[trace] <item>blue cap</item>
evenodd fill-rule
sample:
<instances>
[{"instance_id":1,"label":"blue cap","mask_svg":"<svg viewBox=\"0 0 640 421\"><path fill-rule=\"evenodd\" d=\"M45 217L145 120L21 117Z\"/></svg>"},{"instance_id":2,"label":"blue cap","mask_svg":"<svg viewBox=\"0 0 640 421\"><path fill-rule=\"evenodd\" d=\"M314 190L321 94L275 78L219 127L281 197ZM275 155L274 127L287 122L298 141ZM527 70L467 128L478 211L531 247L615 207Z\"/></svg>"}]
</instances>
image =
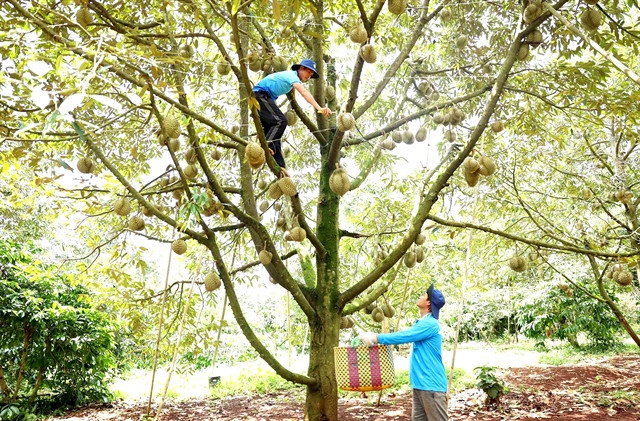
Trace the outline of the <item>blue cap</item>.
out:
<instances>
[{"instance_id":1,"label":"blue cap","mask_svg":"<svg viewBox=\"0 0 640 421\"><path fill-rule=\"evenodd\" d=\"M439 319L439 312L441 308L445 305L445 300L444 296L441 291L435 289L433 284L431 284L428 289L427 292L428 297L431 304L431 311L432 315L435 319Z\"/></svg>"},{"instance_id":2,"label":"blue cap","mask_svg":"<svg viewBox=\"0 0 640 421\"><path fill-rule=\"evenodd\" d=\"M297 71L301 66L308 68L314 72L314 73L311 78L319 78L319 75L315 67L316 65L314 60L310 59L304 59L298 64L296 64L292 65L291 70Z\"/></svg>"}]
</instances>

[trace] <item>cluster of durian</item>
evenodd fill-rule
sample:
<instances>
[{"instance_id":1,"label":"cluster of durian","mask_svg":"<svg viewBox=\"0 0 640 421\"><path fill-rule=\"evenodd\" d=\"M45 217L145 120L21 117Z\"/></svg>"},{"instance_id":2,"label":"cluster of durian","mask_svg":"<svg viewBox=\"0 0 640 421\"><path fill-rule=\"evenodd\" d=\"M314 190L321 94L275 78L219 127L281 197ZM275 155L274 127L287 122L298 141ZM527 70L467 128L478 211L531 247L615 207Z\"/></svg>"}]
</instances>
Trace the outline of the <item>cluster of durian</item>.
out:
<instances>
[{"instance_id":1,"label":"cluster of durian","mask_svg":"<svg viewBox=\"0 0 640 421\"><path fill-rule=\"evenodd\" d=\"M180 57L187 58L187 59L192 58L195 53L195 49L192 45L183 43L179 45L178 50L178 54Z\"/></svg>"},{"instance_id":2,"label":"cluster of durian","mask_svg":"<svg viewBox=\"0 0 640 421\"><path fill-rule=\"evenodd\" d=\"M448 125L455 126L461 123L466 117L463 111L456 107L452 107L449 111L445 113L439 112L433 115L432 119L435 124Z\"/></svg>"},{"instance_id":3,"label":"cluster of durian","mask_svg":"<svg viewBox=\"0 0 640 421\"><path fill-rule=\"evenodd\" d=\"M544 12L544 8L542 4L544 2L541 0L530 0L528 5L525 8L523 12L523 21L528 24L531 23L540 17Z\"/></svg>"},{"instance_id":4,"label":"cluster of durian","mask_svg":"<svg viewBox=\"0 0 640 421\"><path fill-rule=\"evenodd\" d=\"M346 329L353 328L355 324L353 318L349 316L345 316L341 318L340 329Z\"/></svg>"},{"instance_id":5,"label":"cluster of durian","mask_svg":"<svg viewBox=\"0 0 640 421\"><path fill-rule=\"evenodd\" d=\"M526 270L528 266L527 261L525 258L519 255L516 255L509 259L509 266L513 271L518 272L522 272Z\"/></svg>"},{"instance_id":6,"label":"cluster of durian","mask_svg":"<svg viewBox=\"0 0 640 421\"><path fill-rule=\"evenodd\" d=\"M366 314L370 314L374 322L379 323L383 321L385 317L390 318L395 315L395 310L391 304L384 304L380 306L377 306L376 303L372 303L367 305L364 310Z\"/></svg>"},{"instance_id":7,"label":"cluster of durian","mask_svg":"<svg viewBox=\"0 0 640 421\"><path fill-rule=\"evenodd\" d=\"M413 144L415 140L416 142L423 142L427 137L427 128L421 127L416 131L415 135L411 130L407 129L403 131L399 130L392 132L391 139L386 139L380 144L384 149L391 150L395 147L394 143L399 143L403 142L407 144Z\"/></svg>"},{"instance_id":8,"label":"cluster of durian","mask_svg":"<svg viewBox=\"0 0 640 421\"><path fill-rule=\"evenodd\" d=\"M426 81L421 81L423 82L418 83L417 88L419 92L428 98L432 102L436 101L440 98L440 94L439 93L430 83Z\"/></svg>"},{"instance_id":9,"label":"cluster of durian","mask_svg":"<svg viewBox=\"0 0 640 421\"><path fill-rule=\"evenodd\" d=\"M297 189L295 184L291 178L287 176L285 176L272 183L268 188L268 195L271 199L275 200L279 199L283 195L287 196L292 197L297 193Z\"/></svg>"},{"instance_id":10,"label":"cluster of durian","mask_svg":"<svg viewBox=\"0 0 640 421\"><path fill-rule=\"evenodd\" d=\"M422 246L426 240L426 235L420 232L416 237L414 244L405 254L403 258L403 262L407 268L413 268L417 263L421 263L426 258L424 247Z\"/></svg>"},{"instance_id":11,"label":"cluster of durian","mask_svg":"<svg viewBox=\"0 0 640 421\"><path fill-rule=\"evenodd\" d=\"M583 28L589 31L596 31L603 22L603 13L595 7L588 7L597 4L599 0L586 0L586 3L589 5L583 12L580 17L580 22Z\"/></svg>"},{"instance_id":12,"label":"cluster of durian","mask_svg":"<svg viewBox=\"0 0 640 421\"><path fill-rule=\"evenodd\" d=\"M113 210L117 215L122 216L128 216L132 210L130 200L126 197L121 197L114 202L113 206ZM139 216L132 216L128 221L127 225L130 230L135 231L142 231L145 227L145 223L144 219Z\"/></svg>"},{"instance_id":13,"label":"cluster of durian","mask_svg":"<svg viewBox=\"0 0 640 421\"><path fill-rule=\"evenodd\" d=\"M480 176L491 176L497 169L495 162L489 156L480 156L477 160L472 157L468 157L463 161L464 178L470 188L476 186L479 180Z\"/></svg>"},{"instance_id":14,"label":"cluster of durian","mask_svg":"<svg viewBox=\"0 0 640 421\"><path fill-rule=\"evenodd\" d=\"M206 206L203 208L202 213L205 216L211 216L219 213L224 210L224 205L219 201L215 198L212 191L207 189L207 193L208 199Z\"/></svg>"},{"instance_id":15,"label":"cluster of durian","mask_svg":"<svg viewBox=\"0 0 640 421\"><path fill-rule=\"evenodd\" d=\"M329 183L330 188L337 196L342 196L349 191L350 187L350 180L345 169L340 167L338 163L336 163L336 168L330 176Z\"/></svg>"},{"instance_id":16,"label":"cluster of durian","mask_svg":"<svg viewBox=\"0 0 640 421\"><path fill-rule=\"evenodd\" d=\"M288 69L288 63L283 57L272 54L261 54L253 49L246 57L246 61L250 70L256 72L263 71L265 75L274 72L284 71Z\"/></svg>"},{"instance_id":17,"label":"cluster of durian","mask_svg":"<svg viewBox=\"0 0 640 421\"><path fill-rule=\"evenodd\" d=\"M614 264L609 267L606 273L606 275L608 278L613 280L622 286L627 286L631 284L633 280L633 276L631 272L625 270L622 264Z\"/></svg>"},{"instance_id":18,"label":"cluster of durian","mask_svg":"<svg viewBox=\"0 0 640 421\"><path fill-rule=\"evenodd\" d=\"M610 193L608 198L610 201L614 201L620 202L624 204L631 204L632 201L634 196L632 192L629 190L618 190Z\"/></svg>"},{"instance_id":19,"label":"cluster of durian","mask_svg":"<svg viewBox=\"0 0 640 421\"><path fill-rule=\"evenodd\" d=\"M169 114L164 117L161 123L161 128L158 132L158 141L161 146L166 146L173 152L179 151L180 145L179 137L181 134L181 126L179 121L173 114Z\"/></svg>"}]
</instances>

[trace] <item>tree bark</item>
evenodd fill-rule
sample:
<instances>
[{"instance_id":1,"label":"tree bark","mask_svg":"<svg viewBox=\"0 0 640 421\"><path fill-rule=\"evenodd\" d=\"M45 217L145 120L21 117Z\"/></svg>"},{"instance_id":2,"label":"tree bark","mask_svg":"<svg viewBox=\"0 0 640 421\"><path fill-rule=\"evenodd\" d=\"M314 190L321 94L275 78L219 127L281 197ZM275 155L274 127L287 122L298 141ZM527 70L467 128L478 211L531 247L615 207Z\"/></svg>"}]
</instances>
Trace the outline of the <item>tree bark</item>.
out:
<instances>
[{"instance_id":1,"label":"tree bark","mask_svg":"<svg viewBox=\"0 0 640 421\"><path fill-rule=\"evenodd\" d=\"M317 379L317 385L307 387L305 407L306 421L338 421L337 386L333 353L333 348L338 345L340 316L338 312L327 312L324 316L310 324L311 336L311 342L308 375Z\"/></svg>"}]
</instances>

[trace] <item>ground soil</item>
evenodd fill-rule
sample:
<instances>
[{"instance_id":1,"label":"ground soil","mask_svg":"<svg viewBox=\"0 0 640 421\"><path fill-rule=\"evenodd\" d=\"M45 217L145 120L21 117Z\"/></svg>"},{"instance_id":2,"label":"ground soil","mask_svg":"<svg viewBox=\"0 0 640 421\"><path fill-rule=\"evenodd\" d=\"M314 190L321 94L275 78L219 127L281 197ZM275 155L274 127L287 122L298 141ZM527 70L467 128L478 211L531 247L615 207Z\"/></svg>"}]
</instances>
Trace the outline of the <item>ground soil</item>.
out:
<instances>
[{"instance_id":1,"label":"ground soil","mask_svg":"<svg viewBox=\"0 0 640 421\"><path fill-rule=\"evenodd\" d=\"M449 417L450 421L467 420L500 421L579 420L597 421L614 419L618 421L640 421L640 354L618 356L570 366L552 366L513 368L502 371L502 377L506 380L509 390L501 399L497 407L485 407L485 394L476 389L466 390L452 396L449 405ZM298 391L255 396L239 396L216 400L192 400L165 404L161 420L166 421L238 421L242 420L253 421L271 420L278 421L300 420L304 419L302 397ZM355 393L349 397L339 399L339 421L377 421L410 420L411 408L411 398L408 393L396 395L384 392L378 407L378 393L369 393L367 397ZM139 421L147 405L116 402L108 405L88 407L72 411L50 420L83 421Z\"/></svg>"}]
</instances>

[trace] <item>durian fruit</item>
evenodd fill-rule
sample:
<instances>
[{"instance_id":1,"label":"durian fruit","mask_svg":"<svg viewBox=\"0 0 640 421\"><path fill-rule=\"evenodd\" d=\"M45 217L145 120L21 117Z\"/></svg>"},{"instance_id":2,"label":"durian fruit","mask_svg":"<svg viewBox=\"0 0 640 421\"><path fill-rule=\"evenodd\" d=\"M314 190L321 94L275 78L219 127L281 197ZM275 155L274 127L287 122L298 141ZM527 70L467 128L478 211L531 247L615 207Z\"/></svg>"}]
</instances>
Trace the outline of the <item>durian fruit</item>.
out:
<instances>
[{"instance_id":1,"label":"durian fruit","mask_svg":"<svg viewBox=\"0 0 640 421\"><path fill-rule=\"evenodd\" d=\"M384 313L382 309L378 307L376 307L372 312L371 314L372 318L374 321L379 323L383 321L385 316L384 317Z\"/></svg>"},{"instance_id":2,"label":"durian fruit","mask_svg":"<svg viewBox=\"0 0 640 421\"><path fill-rule=\"evenodd\" d=\"M216 148L214 148L211 153L211 158L216 161L221 159L222 158L222 154L220 150Z\"/></svg>"},{"instance_id":3,"label":"durian fruit","mask_svg":"<svg viewBox=\"0 0 640 421\"><path fill-rule=\"evenodd\" d=\"M524 22L528 24L532 22L542 15L543 11L544 11L542 6L541 1L531 1L529 5L525 9L523 13L523 18Z\"/></svg>"},{"instance_id":4,"label":"durian fruit","mask_svg":"<svg viewBox=\"0 0 640 421\"><path fill-rule=\"evenodd\" d=\"M426 255L425 254L424 247L420 246L419 245L416 249L415 254L416 252L416 261L417 263L421 263L425 259Z\"/></svg>"},{"instance_id":5,"label":"durian fruit","mask_svg":"<svg viewBox=\"0 0 640 421\"><path fill-rule=\"evenodd\" d=\"M197 155L195 149L196 148L190 147L185 153L185 160L186 160L188 164L194 164L196 161L197 163Z\"/></svg>"},{"instance_id":6,"label":"durian fruit","mask_svg":"<svg viewBox=\"0 0 640 421\"><path fill-rule=\"evenodd\" d=\"M616 200L620 202L625 204L629 204L631 203L633 198L633 194L631 191L627 190L619 190L615 192L615 196Z\"/></svg>"},{"instance_id":7,"label":"durian fruit","mask_svg":"<svg viewBox=\"0 0 640 421\"><path fill-rule=\"evenodd\" d=\"M167 142L168 138L164 133L160 132L157 137L158 141L158 143L161 147L167 145Z\"/></svg>"},{"instance_id":8,"label":"durian fruit","mask_svg":"<svg viewBox=\"0 0 640 421\"><path fill-rule=\"evenodd\" d=\"M395 314L395 310L392 305L388 304L385 304L381 306L381 310L382 310L385 317L390 318L394 316Z\"/></svg>"},{"instance_id":9,"label":"durian fruit","mask_svg":"<svg viewBox=\"0 0 640 421\"><path fill-rule=\"evenodd\" d=\"M93 173L95 169L96 165L94 161L91 158L85 157L79 159L76 165L78 170L82 173L87 174Z\"/></svg>"},{"instance_id":10,"label":"durian fruit","mask_svg":"<svg viewBox=\"0 0 640 421\"><path fill-rule=\"evenodd\" d=\"M368 35L366 30L363 24L359 23L351 28L350 33L349 31L349 36L352 42L359 44L361 44L367 41Z\"/></svg>"},{"instance_id":11,"label":"durian fruit","mask_svg":"<svg viewBox=\"0 0 640 421\"><path fill-rule=\"evenodd\" d=\"M427 133L427 129L423 127L420 127L416 133L415 137L416 141L421 142L423 142L425 139L426 141Z\"/></svg>"},{"instance_id":12,"label":"durian fruit","mask_svg":"<svg viewBox=\"0 0 640 421\"><path fill-rule=\"evenodd\" d=\"M478 160L479 166L478 171L481 175L486 176L490 176L495 172L497 168L495 162L490 157L486 156L481 156Z\"/></svg>"},{"instance_id":13,"label":"durian fruit","mask_svg":"<svg viewBox=\"0 0 640 421\"><path fill-rule=\"evenodd\" d=\"M275 203L274 204L274 208L276 211L280 211L282 206L281 203L277 202Z\"/></svg>"},{"instance_id":14,"label":"durian fruit","mask_svg":"<svg viewBox=\"0 0 640 421\"><path fill-rule=\"evenodd\" d=\"M195 164L190 164L185 167L183 171L186 177L191 180L195 178L198 174L198 168Z\"/></svg>"},{"instance_id":15,"label":"durian fruit","mask_svg":"<svg viewBox=\"0 0 640 421\"><path fill-rule=\"evenodd\" d=\"M337 122L338 130L344 132L351 130L355 127L355 120L352 114L348 113L344 112L346 113L341 113L338 115Z\"/></svg>"},{"instance_id":16,"label":"durian fruit","mask_svg":"<svg viewBox=\"0 0 640 421\"><path fill-rule=\"evenodd\" d=\"M258 189L263 190L267 188L268 187L268 183L266 180L262 179L258 181L257 185Z\"/></svg>"},{"instance_id":17,"label":"durian fruit","mask_svg":"<svg viewBox=\"0 0 640 421\"><path fill-rule=\"evenodd\" d=\"M539 46L543 41L543 37L541 31L540 31L536 29L529 34L527 35L526 42L533 48L535 48Z\"/></svg>"},{"instance_id":18,"label":"durian fruit","mask_svg":"<svg viewBox=\"0 0 640 421\"><path fill-rule=\"evenodd\" d=\"M459 49L464 49L468 44L468 38L467 36L462 34L457 37L455 41L456 47Z\"/></svg>"},{"instance_id":19,"label":"durian fruit","mask_svg":"<svg viewBox=\"0 0 640 421\"><path fill-rule=\"evenodd\" d=\"M330 85L326 87L325 92L326 99L327 101L331 101L335 99L335 88L332 86Z\"/></svg>"},{"instance_id":20,"label":"durian fruit","mask_svg":"<svg viewBox=\"0 0 640 421\"><path fill-rule=\"evenodd\" d=\"M478 171L480 167L480 163L475 159L472 157L468 157L464 160L463 165L465 172L467 172L474 173Z\"/></svg>"},{"instance_id":21,"label":"durian fruit","mask_svg":"<svg viewBox=\"0 0 640 421\"><path fill-rule=\"evenodd\" d=\"M139 231L144 230L145 226L145 222L142 218L138 216L133 216L128 222L128 228L131 230L135 231Z\"/></svg>"},{"instance_id":22,"label":"durian fruit","mask_svg":"<svg viewBox=\"0 0 640 421\"><path fill-rule=\"evenodd\" d=\"M329 185L331 190L338 196L342 196L349 191L350 187L350 181L346 171L344 168L340 168L338 164L336 164L336 169L332 173L329 180Z\"/></svg>"},{"instance_id":23,"label":"durian fruit","mask_svg":"<svg viewBox=\"0 0 640 421\"><path fill-rule=\"evenodd\" d=\"M403 137L402 133L398 131L393 131L391 137L393 142L398 143L402 142L403 138Z\"/></svg>"},{"instance_id":24,"label":"durian fruit","mask_svg":"<svg viewBox=\"0 0 640 421\"><path fill-rule=\"evenodd\" d=\"M262 212L266 212L268 208L269 205L267 201L262 201L259 206L259 210Z\"/></svg>"},{"instance_id":25,"label":"durian fruit","mask_svg":"<svg viewBox=\"0 0 640 421\"><path fill-rule=\"evenodd\" d=\"M281 216L277 218L276 222L276 226L279 227L284 228L286 221L284 217Z\"/></svg>"},{"instance_id":26,"label":"durian fruit","mask_svg":"<svg viewBox=\"0 0 640 421\"><path fill-rule=\"evenodd\" d=\"M170 138L178 138L181 133L181 128L180 123L177 118L172 115L173 114L168 114L163 121L163 126L165 134Z\"/></svg>"},{"instance_id":27,"label":"durian fruit","mask_svg":"<svg viewBox=\"0 0 640 421\"><path fill-rule=\"evenodd\" d=\"M432 90L431 84L425 81L421 82L420 82L417 87L420 92L425 95L430 95L430 94Z\"/></svg>"},{"instance_id":28,"label":"durian fruit","mask_svg":"<svg viewBox=\"0 0 640 421\"><path fill-rule=\"evenodd\" d=\"M381 142L381 147L387 150L393 150L395 147L395 145L391 139L388 138Z\"/></svg>"},{"instance_id":29,"label":"durian fruit","mask_svg":"<svg viewBox=\"0 0 640 421\"><path fill-rule=\"evenodd\" d=\"M125 216L129 214L131 210L130 202L128 198L124 197L123 198L119 198L114 204L113 209L115 213L121 216Z\"/></svg>"},{"instance_id":30,"label":"durian fruit","mask_svg":"<svg viewBox=\"0 0 640 421\"><path fill-rule=\"evenodd\" d=\"M435 91L433 91L429 96L429 100L434 102L437 101L440 97L440 96L439 92Z\"/></svg>"},{"instance_id":31,"label":"durian fruit","mask_svg":"<svg viewBox=\"0 0 640 421\"><path fill-rule=\"evenodd\" d=\"M340 329L346 329L353 328L355 324L352 318L348 316L344 317L342 317L341 320Z\"/></svg>"},{"instance_id":32,"label":"durian fruit","mask_svg":"<svg viewBox=\"0 0 640 421\"><path fill-rule=\"evenodd\" d=\"M439 112L435 114L434 114L432 118L433 122L436 124L444 124L445 118L443 114Z\"/></svg>"},{"instance_id":33,"label":"durian fruit","mask_svg":"<svg viewBox=\"0 0 640 421\"><path fill-rule=\"evenodd\" d=\"M219 74L223 76L229 74L231 70L231 67L229 63L225 61L222 61L217 63L216 69Z\"/></svg>"},{"instance_id":34,"label":"durian fruit","mask_svg":"<svg viewBox=\"0 0 640 421\"><path fill-rule=\"evenodd\" d=\"M182 198L183 194L183 190L181 189L174 189L172 192L172 196L178 201L180 201Z\"/></svg>"},{"instance_id":35,"label":"durian fruit","mask_svg":"<svg viewBox=\"0 0 640 421\"><path fill-rule=\"evenodd\" d=\"M453 142L456 140L457 136L455 132L455 131L448 129L450 130L446 130L444 134L445 139L449 142Z\"/></svg>"},{"instance_id":36,"label":"durian fruit","mask_svg":"<svg viewBox=\"0 0 640 421\"><path fill-rule=\"evenodd\" d=\"M265 249L264 249L259 252L259 258L260 262L264 265L267 265L271 263L273 254Z\"/></svg>"},{"instance_id":37,"label":"durian fruit","mask_svg":"<svg viewBox=\"0 0 640 421\"><path fill-rule=\"evenodd\" d=\"M86 7L81 7L78 11L76 15L76 22L83 27L87 27L89 25L93 22L93 18L91 13L89 9Z\"/></svg>"},{"instance_id":38,"label":"durian fruit","mask_svg":"<svg viewBox=\"0 0 640 421\"><path fill-rule=\"evenodd\" d=\"M262 69L265 74L268 74L272 72L273 66L272 68L273 61L269 58L264 58L262 62Z\"/></svg>"},{"instance_id":39,"label":"durian fruit","mask_svg":"<svg viewBox=\"0 0 640 421\"><path fill-rule=\"evenodd\" d=\"M366 314L371 314L377 307L375 303L371 303L367 305L364 310Z\"/></svg>"},{"instance_id":40,"label":"durian fruit","mask_svg":"<svg viewBox=\"0 0 640 421\"><path fill-rule=\"evenodd\" d=\"M288 64L285 58L280 56L274 56L272 59L272 67L275 72L278 72L283 71L288 69Z\"/></svg>"},{"instance_id":41,"label":"durian fruit","mask_svg":"<svg viewBox=\"0 0 640 421\"><path fill-rule=\"evenodd\" d=\"M583 188L581 191L581 196L583 200L587 200L591 199L593 195L591 190L587 188Z\"/></svg>"},{"instance_id":42,"label":"durian fruit","mask_svg":"<svg viewBox=\"0 0 640 421\"><path fill-rule=\"evenodd\" d=\"M414 140L413 133L411 130L407 129L402 134L402 141L408 145L412 145Z\"/></svg>"},{"instance_id":43,"label":"durian fruit","mask_svg":"<svg viewBox=\"0 0 640 421\"><path fill-rule=\"evenodd\" d=\"M177 138L170 138L167 144L167 145L169 149L170 150L175 153L176 152L180 149L180 140Z\"/></svg>"},{"instance_id":44,"label":"durian fruit","mask_svg":"<svg viewBox=\"0 0 640 421\"><path fill-rule=\"evenodd\" d=\"M464 177L469 187L475 187L479 181L480 175L480 173L476 171L477 172L474 172L464 171Z\"/></svg>"},{"instance_id":45,"label":"durian fruit","mask_svg":"<svg viewBox=\"0 0 640 421\"><path fill-rule=\"evenodd\" d=\"M171 247L174 252L179 255L181 255L186 252L187 248L187 242L181 239L178 239L173 241Z\"/></svg>"},{"instance_id":46,"label":"durian fruit","mask_svg":"<svg viewBox=\"0 0 640 421\"><path fill-rule=\"evenodd\" d=\"M623 270L621 271L617 271L618 275L614 277L614 280L619 284L623 286L627 286L631 284L633 280L633 275L629 271Z\"/></svg>"},{"instance_id":47,"label":"durian fruit","mask_svg":"<svg viewBox=\"0 0 640 421\"><path fill-rule=\"evenodd\" d=\"M504 130L504 125L502 121L501 120L497 120L491 124L491 129L494 133L498 133Z\"/></svg>"},{"instance_id":48,"label":"durian fruit","mask_svg":"<svg viewBox=\"0 0 640 421\"><path fill-rule=\"evenodd\" d=\"M298 226L292 228L289 233L292 241L301 242L305 240L306 238L306 231L302 228Z\"/></svg>"},{"instance_id":49,"label":"durian fruit","mask_svg":"<svg viewBox=\"0 0 640 421\"><path fill-rule=\"evenodd\" d=\"M291 178L287 176L279 179L277 183L279 187L283 194L287 196L292 197L297 193L297 189L295 184Z\"/></svg>"},{"instance_id":50,"label":"durian fruit","mask_svg":"<svg viewBox=\"0 0 640 421\"><path fill-rule=\"evenodd\" d=\"M517 60L522 61L526 59L529 55L530 47L529 49L529 44L523 43L522 43L519 48L518 52L517 53Z\"/></svg>"},{"instance_id":51,"label":"durian fruit","mask_svg":"<svg viewBox=\"0 0 640 421\"><path fill-rule=\"evenodd\" d=\"M192 58L195 52L193 46L185 44L181 44L178 49L178 53L181 57L186 58Z\"/></svg>"},{"instance_id":52,"label":"durian fruit","mask_svg":"<svg viewBox=\"0 0 640 421\"><path fill-rule=\"evenodd\" d=\"M449 21L451 18L451 13L450 9L446 8L444 8L440 11L440 15L439 15L441 22L445 23Z\"/></svg>"},{"instance_id":53,"label":"durian fruit","mask_svg":"<svg viewBox=\"0 0 640 421\"><path fill-rule=\"evenodd\" d=\"M584 28L589 31L593 31L597 30L602 23L603 18L603 14L597 9L593 8L586 8L580 17L580 21L583 27Z\"/></svg>"},{"instance_id":54,"label":"durian fruit","mask_svg":"<svg viewBox=\"0 0 640 421\"><path fill-rule=\"evenodd\" d=\"M517 255L512 257L509 261L509 266L513 271L518 272L522 272L526 270L527 268L527 261L521 256Z\"/></svg>"},{"instance_id":55,"label":"durian fruit","mask_svg":"<svg viewBox=\"0 0 640 421\"><path fill-rule=\"evenodd\" d=\"M415 252L411 251L408 251L404 256L404 263L407 268L411 268L415 266L416 262L417 261Z\"/></svg>"},{"instance_id":56,"label":"durian fruit","mask_svg":"<svg viewBox=\"0 0 640 421\"><path fill-rule=\"evenodd\" d=\"M426 240L426 236L422 233L420 233L416 236L415 243L415 244L420 245L424 244Z\"/></svg>"},{"instance_id":57,"label":"durian fruit","mask_svg":"<svg viewBox=\"0 0 640 421\"><path fill-rule=\"evenodd\" d=\"M245 149L245 157L251 168L256 169L260 168L264 164L265 160L265 153L259 143L251 141L247 145Z\"/></svg>"},{"instance_id":58,"label":"durian fruit","mask_svg":"<svg viewBox=\"0 0 640 421\"><path fill-rule=\"evenodd\" d=\"M297 114L296 114L294 110L290 109L285 114L288 126L292 126L296 124L298 120Z\"/></svg>"},{"instance_id":59,"label":"durian fruit","mask_svg":"<svg viewBox=\"0 0 640 421\"><path fill-rule=\"evenodd\" d=\"M275 182L270 185L268 190L268 194L271 199L276 200L280 198L283 194L283 193L278 183L279 182Z\"/></svg>"},{"instance_id":60,"label":"durian fruit","mask_svg":"<svg viewBox=\"0 0 640 421\"><path fill-rule=\"evenodd\" d=\"M142 206L141 209L142 214L145 216L151 216L152 214L151 209L144 206Z\"/></svg>"},{"instance_id":61,"label":"durian fruit","mask_svg":"<svg viewBox=\"0 0 640 421\"><path fill-rule=\"evenodd\" d=\"M408 0L388 0L387 3L387 7L389 8L389 12L393 13L395 15L400 15L406 11L407 10L407 6Z\"/></svg>"},{"instance_id":62,"label":"durian fruit","mask_svg":"<svg viewBox=\"0 0 640 421\"><path fill-rule=\"evenodd\" d=\"M455 107L453 107L448 114L449 120L449 124L453 125L457 125L459 124L464 120L465 116L463 112L459 108ZM445 119L445 125L447 122L446 117Z\"/></svg>"},{"instance_id":63,"label":"durian fruit","mask_svg":"<svg viewBox=\"0 0 640 421\"><path fill-rule=\"evenodd\" d=\"M573 295L573 291L570 286L564 283L560 283L559 285L558 283L558 288L568 297L572 297Z\"/></svg>"},{"instance_id":64,"label":"durian fruit","mask_svg":"<svg viewBox=\"0 0 640 421\"><path fill-rule=\"evenodd\" d=\"M365 44L367 45L363 45L360 49L360 55L366 63L375 63L377 59L377 54L374 46L370 44Z\"/></svg>"},{"instance_id":65,"label":"durian fruit","mask_svg":"<svg viewBox=\"0 0 640 421\"><path fill-rule=\"evenodd\" d=\"M221 281L217 273L213 272L210 272L209 274L205 276L204 281L205 289L210 292L215 290L218 289L221 285Z\"/></svg>"}]
</instances>

